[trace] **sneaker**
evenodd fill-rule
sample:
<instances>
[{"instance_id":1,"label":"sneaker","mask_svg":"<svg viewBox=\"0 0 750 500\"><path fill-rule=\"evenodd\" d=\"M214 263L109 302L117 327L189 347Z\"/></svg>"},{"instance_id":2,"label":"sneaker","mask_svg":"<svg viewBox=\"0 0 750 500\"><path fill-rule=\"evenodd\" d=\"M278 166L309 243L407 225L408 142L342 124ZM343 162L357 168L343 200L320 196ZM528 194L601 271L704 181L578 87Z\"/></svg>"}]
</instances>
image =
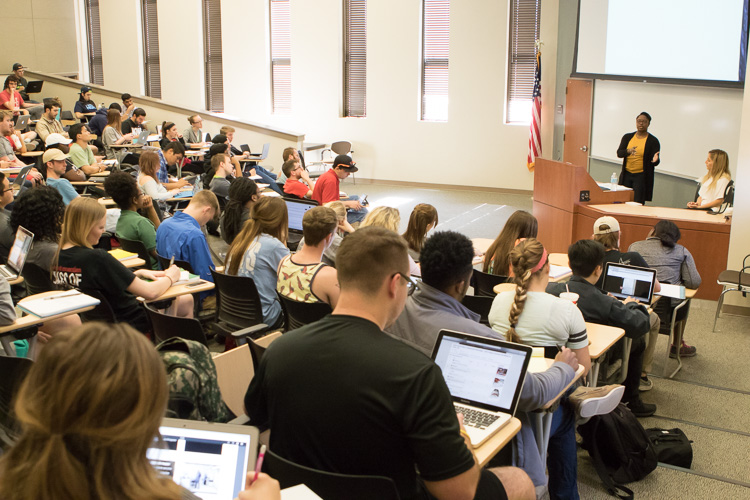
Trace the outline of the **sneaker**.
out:
<instances>
[{"instance_id":1,"label":"sneaker","mask_svg":"<svg viewBox=\"0 0 750 500\"><path fill-rule=\"evenodd\" d=\"M620 385L609 385L605 386L593 388L580 386L570 395L569 399L576 413L579 418L588 418L597 415L602 415L610 413L620 402L624 393L624 386Z\"/></svg>"},{"instance_id":2,"label":"sneaker","mask_svg":"<svg viewBox=\"0 0 750 500\"><path fill-rule=\"evenodd\" d=\"M647 377L649 376L641 376L639 384L639 391L643 392L651 390L653 387L653 382Z\"/></svg>"},{"instance_id":3,"label":"sneaker","mask_svg":"<svg viewBox=\"0 0 750 500\"><path fill-rule=\"evenodd\" d=\"M691 346L687 345L683 340L682 342L679 354L681 358L686 357L694 357L697 350L695 346ZM672 345L670 351L670 358L677 358L676 350L676 346Z\"/></svg>"},{"instance_id":4,"label":"sneaker","mask_svg":"<svg viewBox=\"0 0 750 500\"><path fill-rule=\"evenodd\" d=\"M656 409L656 405L644 403L640 398L638 399L627 403L627 405L630 410L636 417L641 418L649 417L655 414Z\"/></svg>"}]
</instances>

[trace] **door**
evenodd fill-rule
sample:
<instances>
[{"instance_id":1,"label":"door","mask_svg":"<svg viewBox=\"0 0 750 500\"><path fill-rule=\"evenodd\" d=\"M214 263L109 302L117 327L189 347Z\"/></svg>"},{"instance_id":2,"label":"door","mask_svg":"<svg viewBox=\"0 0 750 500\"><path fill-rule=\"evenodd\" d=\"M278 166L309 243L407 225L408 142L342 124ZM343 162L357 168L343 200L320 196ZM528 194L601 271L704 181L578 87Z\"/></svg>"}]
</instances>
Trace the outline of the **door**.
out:
<instances>
[{"instance_id":1,"label":"door","mask_svg":"<svg viewBox=\"0 0 750 500\"><path fill-rule=\"evenodd\" d=\"M593 80L568 79L566 90L566 102L563 161L579 166L583 166L588 170L588 163L590 150L591 125L593 84Z\"/></svg>"}]
</instances>

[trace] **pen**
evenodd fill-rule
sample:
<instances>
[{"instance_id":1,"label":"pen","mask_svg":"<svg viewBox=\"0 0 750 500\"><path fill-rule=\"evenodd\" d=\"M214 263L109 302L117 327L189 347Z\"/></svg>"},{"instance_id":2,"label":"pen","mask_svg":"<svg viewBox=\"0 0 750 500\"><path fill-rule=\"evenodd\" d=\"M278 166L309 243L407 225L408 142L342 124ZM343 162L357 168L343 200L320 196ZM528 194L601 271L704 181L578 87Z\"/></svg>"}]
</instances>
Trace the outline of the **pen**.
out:
<instances>
[{"instance_id":1,"label":"pen","mask_svg":"<svg viewBox=\"0 0 750 500\"><path fill-rule=\"evenodd\" d=\"M81 292L76 292L74 293L68 293L45 298L44 300L51 300L56 299L69 297L82 294Z\"/></svg>"},{"instance_id":2,"label":"pen","mask_svg":"<svg viewBox=\"0 0 750 500\"><path fill-rule=\"evenodd\" d=\"M562 348L558 345L554 346L557 348L558 352L562 352Z\"/></svg>"},{"instance_id":3,"label":"pen","mask_svg":"<svg viewBox=\"0 0 750 500\"><path fill-rule=\"evenodd\" d=\"M266 450L266 445L262 445L259 454L256 464L254 478L253 477L253 481L254 483L257 479L263 463L264 457Z\"/></svg>"},{"instance_id":4,"label":"pen","mask_svg":"<svg viewBox=\"0 0 750 500\"><path fill-rule=\"evenodd\" d=\"M173 255L171 258L168 268L172 266L173 265L175 260L175 256Z\"/></svg>"}]
</instances>

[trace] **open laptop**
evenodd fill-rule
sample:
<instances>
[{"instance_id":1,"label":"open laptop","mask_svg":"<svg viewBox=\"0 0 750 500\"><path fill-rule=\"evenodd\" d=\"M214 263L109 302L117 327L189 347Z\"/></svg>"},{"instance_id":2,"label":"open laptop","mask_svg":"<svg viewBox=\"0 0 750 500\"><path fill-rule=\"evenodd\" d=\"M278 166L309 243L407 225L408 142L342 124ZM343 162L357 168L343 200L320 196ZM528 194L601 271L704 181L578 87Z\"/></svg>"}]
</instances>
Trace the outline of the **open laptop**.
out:
<instances>
[{"instance_id":1,"label":"open laptop","mask_svg":"<svg viewBox=\"0 0 750 500\"><path fill-rule=\"evenodd\" d=\"M147 142L149 136L149 132L148 130L144 128L141 132L138 137L133 139L132 142L134 144L144 145L148 143Z\"/></svg>"},{"instance_id":2,"label":"open laptop","mask_svg":"<svg viewBox=\"0 0 750 500\"><path fill-rule=\"evenodd\" d=\"M42 89L44 81L31 81L27 83L25 90L26 94L38 93L42 91Z\"/></svg>"},{"instance_id":3,"label":"open laptop","mask_svg":"<svg viewBox=\"0 0 750 500\"><path fill-rule=\"evenodd\" d=\"M23 114L18 116L15 124L14 127L16 130L21 131L28 127L28 123L30 122L30 115L23 115Z\"/></svg>"},{"instance_id":4,"label":"open laptop","mask_svg":"<svg viewBox=\"0 0 750 500\"><path fill-rule=\"evenodd\" d=\"M14 280L20 276L33 241L34 235L30 231L19 225L14 242L10 250L6 265L0 265L0 275L7 280Z\"/></svg>"},{"instance_id":5,"label":"open laptop","mask_svg":"<svg viewBox=\"0 0 750 500\"><path fill-rule=\"evenodd\" d=\"M656 271L652 269L616 263L606 263L604 271L604 276L602 289L620 299L624 299L631 296L640 302L650 304L652 299L656 278Z\"/></svg>"},{"instance_id":6,"label":"open laptop","mask_svg":"<svg viewBox=\"0 0 750 500\"><path fill-rule=\"evenodd\" d=\"M464 414L464 425L474 448L478 447L509 422L515 413L528 366L532 355L532 347L448 330L441 330L436 341L432 354L432 360L440 367L451 394L456 412Z\"/></svg>"},{"instance_id":7,"label":"open laptop","mask_svg":"<svg viewBox=\"0 0 750 500\"><path fill-rule=\"evenodd\" d=\"M298 199L284 198L287 206L288 216L288 228L290 233L302 234L302 219L305 213L312 208L319 205L315 201Z\"/></svg>"},{"instance_id":8,"label":"open laptop","mask_svg":"<svg viewBox=\"0 0 750 500\"><path fill-rule=\"evenodd\" d=\"M202 422L164 418L160 429L161 439L157 439L147 452L147 456L154 468L197 496L204 499L234 500L244 488L247 472L254 470L257 454L259 433L256 427L240 425Z\"/></svg>"},{"instance_id":9,"label":"open laptop","mask_svg":"<svg viewBox=\"0 0 750 500\"><path fill-rule=\"evenodd\" d=\"M14 190L13 193L16 198L24 189L24 183L28 174L35 165L28 165L21 168L21 169L14 180L11 186Z\"/></svg>"},{"instance_id":10,"label":"open laptop","mask_svg":"<svg viewBox=\"0 0 750 500\"><path fill-rule=\"evenodd\" d=\"M266 159L268 155L270 148L270 143L265 143L263 146L262 153L260 154L254 153L256 154L250 153L250 155L249 156L254 158L256 157L261 160ZM243 151L245 151L244 148Z\"/></svg>"}]
</instances>

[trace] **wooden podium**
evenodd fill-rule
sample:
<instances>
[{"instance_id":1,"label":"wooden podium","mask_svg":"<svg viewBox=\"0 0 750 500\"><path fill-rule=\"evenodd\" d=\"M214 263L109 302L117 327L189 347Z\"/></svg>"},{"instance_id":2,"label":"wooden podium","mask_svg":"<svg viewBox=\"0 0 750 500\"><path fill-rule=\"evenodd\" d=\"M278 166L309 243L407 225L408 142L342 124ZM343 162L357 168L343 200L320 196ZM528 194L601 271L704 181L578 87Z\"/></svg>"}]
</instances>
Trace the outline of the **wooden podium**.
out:
<instances>
[{"instance_id":1,"label":"wooden podium","mask_svg":"<svg viewBox=\"0 0 750 500\"><path fill-rule=\"evenodd\" d=\"M533 215L537 218L539 224L538 237L549 252L566 253L569 245L577 240L575 218L577 205L622 203L633 200L633 190L613 191L604 191L588 173L586 167L539 158L535 162ZM588 237L591 237L592 229L590 226ZM580 201L588 194L588 200Z\"/></svg>"}]
</instances>

